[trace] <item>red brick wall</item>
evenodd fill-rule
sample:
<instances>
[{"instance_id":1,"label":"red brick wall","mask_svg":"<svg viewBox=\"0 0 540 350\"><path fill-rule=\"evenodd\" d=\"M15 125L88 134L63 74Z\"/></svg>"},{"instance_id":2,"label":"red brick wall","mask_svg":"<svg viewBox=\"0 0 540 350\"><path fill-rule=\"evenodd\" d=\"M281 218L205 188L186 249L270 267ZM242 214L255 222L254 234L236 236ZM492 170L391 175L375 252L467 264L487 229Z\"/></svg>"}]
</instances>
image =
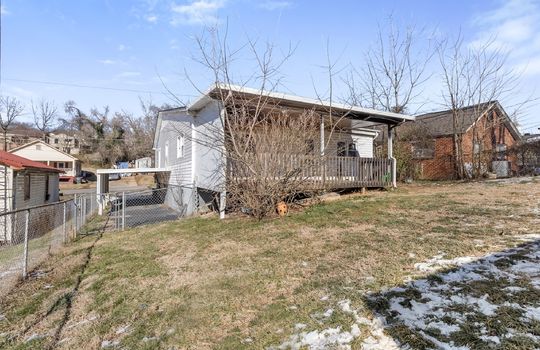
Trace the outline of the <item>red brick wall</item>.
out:
<instances>
[{"instance_id":1,"label":"red brick wall","mask_svg":"<svg viewBox=\"0 0 540 350\"><path fill-rule=\"evenodd\" d=\"M418 162L419 172L419 178L429 180L445 180L454 178L452 136L435 138L435 153L433 159L422 160ZM490 170L491 161L493 153L492 135L494 134L496 143L505 144L509 150L516 142L512 135L504 123L503 123L495 113L493 122L488 121L486 117L481 118L478 122L476 129L477 134L483 145L482 163L485 164L486 169ZM473 128L471 127L463 136L462 146L464 159L465 164L473 161ZM511 162L512 170L517 172L517 166L515 156L509 156L508 159Z\"/></svg>"}]
</instances>

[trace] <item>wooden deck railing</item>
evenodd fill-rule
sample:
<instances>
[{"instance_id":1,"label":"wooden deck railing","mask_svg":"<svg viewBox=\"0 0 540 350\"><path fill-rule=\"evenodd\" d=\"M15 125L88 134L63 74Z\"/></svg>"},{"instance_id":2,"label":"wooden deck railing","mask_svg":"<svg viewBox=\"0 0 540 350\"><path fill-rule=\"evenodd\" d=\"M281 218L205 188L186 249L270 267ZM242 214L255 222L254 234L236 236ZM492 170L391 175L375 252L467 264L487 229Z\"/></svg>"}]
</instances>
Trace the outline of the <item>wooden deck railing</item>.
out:
<instances>
[{"instance_id":1,"label":"wooden deck railing","mask_svg":"<svg viewBox=\"0 0 540 350\"><path fill-rule=\"evenodd\" d=\"M373 158L326 156L317 156L294 154L278 154L265 153L261 154L254 154L251 159L244 163L229 158L227 173L229 179L241 180L278 179L289 177L295 177L294 181L313 189L330 189L364 187L386 187L392 185L392 160L384 158Z\"/></svg>"}]
</instances>

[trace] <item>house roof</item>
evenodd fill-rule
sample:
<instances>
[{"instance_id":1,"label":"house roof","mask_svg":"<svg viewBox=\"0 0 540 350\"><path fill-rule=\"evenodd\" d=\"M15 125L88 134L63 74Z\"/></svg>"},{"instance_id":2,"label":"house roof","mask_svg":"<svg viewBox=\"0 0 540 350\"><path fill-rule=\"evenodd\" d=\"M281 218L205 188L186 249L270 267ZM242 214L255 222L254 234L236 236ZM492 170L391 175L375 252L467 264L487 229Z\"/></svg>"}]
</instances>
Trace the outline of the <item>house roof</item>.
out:
<instances>
[{"instance_id":1,"label":"house roof","mask_svg":"<svg viewBox=\"0 0 540 350\"><path fill-rule=\"evenodd\" d=\"M458 114L459 121L458 124L458 133L464 133L471 128L476 121L482 116L493 109L497 109L501 112L501 116L505 119L504 123L517 141L521 136L514 123L510 119L498 101L491 101L460 108ZM449 136L454 134L453 119L453 114L452 110L443 110L445 111L440 111L428 113L416 116L416 123L420 124L426 127L433 137Z\"/></svg>"},{"instance_id":2,"label":"house roof","mask_svg":"<svg viewBox=\"0 0 540 350\"><path fill-rule=\"evenodd\" d=\"M345 115L350 119L354 119L370 121L377 123L392 124L398 124L407 121L414 121L415 117L407 115L370 109L361 107L326 101L292 95L228 84L218 83L213 85L195 101L191 105L187 106L187 110L191 112L196 112L200 110L216 98L221 91L234 93L246 98L256 98L260 96L267 98L269 103L273 103L280 106L297 108L310 109L327 112L331 106L333 113Z\"/></svg>"},{"instance_id":3,"label":"house roof","mask_svg":"<svg viewBox=\"0 0 540 350\"><path fill-rule=\"evenodd\" d=\"M0 151L0 164L11 168L15 170L37 170L45 172L63 173L63 171L39 162L33 161L23 157L4 151Z\"/></svg>"},{"instance_id":4,"label":"house roof","mask_svg":"<svg viewBox=\"0 0 540 350\"><path fill-rule=\"evenodd\" d=\"M11 153L14 153L18 151L26 148L37 143L39 143L45 146L52 151L56 152L65 156L71 159L72 160L78 161L78 158L75 157L67 153L53 147L49 144L41 140L35 140L14 148L8 151ZM39 159L42 160L53 160L51 159Z\"/></svg>"}]
</instances>

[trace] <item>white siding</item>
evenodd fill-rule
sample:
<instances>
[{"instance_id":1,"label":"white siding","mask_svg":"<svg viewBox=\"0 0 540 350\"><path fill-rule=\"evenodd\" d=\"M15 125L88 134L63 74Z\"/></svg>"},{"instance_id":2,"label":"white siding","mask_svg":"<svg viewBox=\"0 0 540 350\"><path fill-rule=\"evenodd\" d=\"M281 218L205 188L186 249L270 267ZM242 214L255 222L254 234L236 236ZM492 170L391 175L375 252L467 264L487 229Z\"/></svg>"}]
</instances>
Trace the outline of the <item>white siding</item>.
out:
<instances>
[{"instance_id":1,"label":"white siding","mask_svg":"<svg viewBox=\"0 0 540 350\"><path fill-rule=\"evenodd\" d=\"M213 102L208 104L202 110L198 112L194 119L195 125L193 132L197 141L195 145L194 154L194 181L198 187L214 191L222 191L224 184L224 171L223 167L225 163L223 159L223 152L219 149L223 144L223 136L222 123L220 117L220 108L218 102Z\"/></svg>"},{"instance_id":2,"label":"white siding","mask_svg":"<svg viewBox=\"0 0 540 350\"><path fill-rule=\"evenodd\" d=\"M184 155L178 158L176 145L178 136L191 134L191 125L193 117L189 116L185 111L170 111L162 114L161 130L160 130L155 154L158 166L162 168L168 168L171 170L169 183L173 185L190 185L193 183L192 174L192 140L186 140L184 144Z\"/></svg>"},{"instance_id":3,"label":"white siding","mask_svg":"<svg viewBox=\"0 0 540 350\"><path fill-rule=\"evenodd\" d=\"M4 166L0 166L0 212L6 210L8 211L13 209L13 200L12 181L13 171L9 168ZM5 203L6 208L4 208L4 189L6 188L6 205ZM6 187L4 181L8 182ZM3 177L6 171L6 178Z\"/></svg>"},{"instance_id":4,"label":"white siding","mask_svg":"<svg viewBox=\"0 0 540 350\"><path fill-rule=\"evenodd\" d=\"M373 152L374 138L373 136L359 135L352 135L353 142L355 142L356 146L358 152L360 157L364 157L371 158L373 157Z\"/></svg>"}]
</instances>

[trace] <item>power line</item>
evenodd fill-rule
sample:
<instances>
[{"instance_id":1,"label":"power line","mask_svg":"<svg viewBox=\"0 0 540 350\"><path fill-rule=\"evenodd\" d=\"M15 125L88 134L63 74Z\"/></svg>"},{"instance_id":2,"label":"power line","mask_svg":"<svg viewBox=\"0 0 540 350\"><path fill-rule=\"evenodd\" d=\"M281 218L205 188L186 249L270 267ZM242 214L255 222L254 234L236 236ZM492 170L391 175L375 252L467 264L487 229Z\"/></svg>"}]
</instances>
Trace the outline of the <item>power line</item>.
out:
<instances>
[{"instance_id":1,"label":"power line","mask_svg":"<svg viewBox=\"0 0 540 350\"><path fill-rule=\"evenodd\" d=\"M3 80L19 82L37 84L51 85L60 86L74 87L79 88L85 88L101 90L114 91L118 91L136 93L147 93L154 94L171 95L162 91L143 90L133 89L118 88L88 85L71 83L47 81L24 79L8 78L4 78ZM195 97L195 95L181 94L176 94L175 92L174 96Z\"/></svg>"}]
</instances>

